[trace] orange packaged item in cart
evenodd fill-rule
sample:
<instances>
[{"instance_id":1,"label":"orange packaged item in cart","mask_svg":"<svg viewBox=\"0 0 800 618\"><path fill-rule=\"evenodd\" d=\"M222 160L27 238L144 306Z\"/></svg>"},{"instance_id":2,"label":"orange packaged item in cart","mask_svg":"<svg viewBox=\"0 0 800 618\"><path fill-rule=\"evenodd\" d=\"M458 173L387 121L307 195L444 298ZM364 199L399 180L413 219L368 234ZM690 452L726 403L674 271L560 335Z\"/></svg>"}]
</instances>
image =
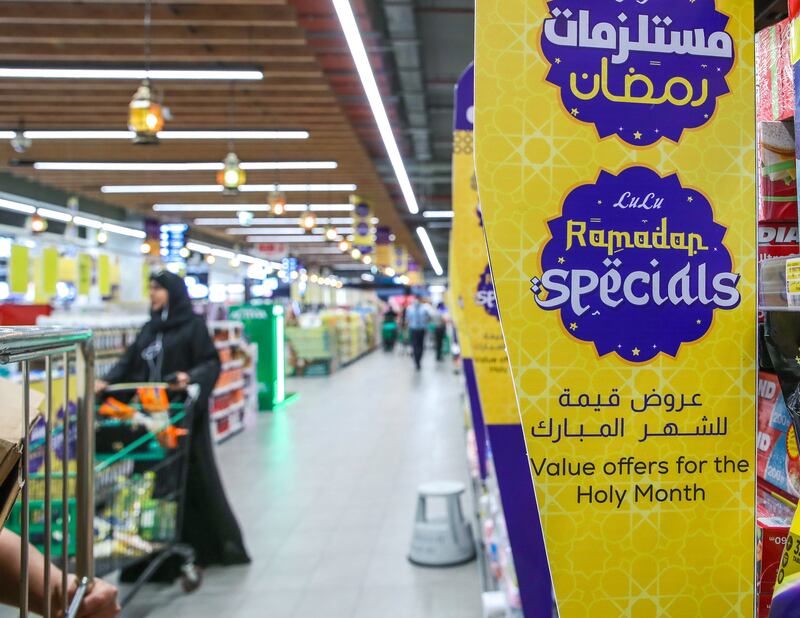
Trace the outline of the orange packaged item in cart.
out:
<instances>
[{"instance_id":1,"label":"orange packaged item in cart","mask_svg":"<svg viewBox=\"0 0 800 618\"><path fill-rule=\"evenodd\" d=\"M178 444L178 438L188 435L188 430L182 429L170 424L170 426L158 434L159 442L163 448L173 450L177 448Z\"/></svg>"},{"instance_id":2,"label":"orange packaged item in cart","mask_svg":"<svg viewBox=\"0 0 800 618\"><path fill-rule=\"evenodd\" d=\"M147 412L163 412L169 409L169 401L165 389L156 387L137 388L137 394L143 409Z\"/></svg>"},{"instance_id":3,"label":"orange packaged item in cart","mask_svg":"<svg viewBox=\"0 0 800 618\"><path fill-rule=\"evenodd\" d=\"M130 420L135 414L135 409L127 404L113 397L109 397L103 402L99 408L99 413L104 416L115 419L124 420Z\"/></svg>"}]
</instances>

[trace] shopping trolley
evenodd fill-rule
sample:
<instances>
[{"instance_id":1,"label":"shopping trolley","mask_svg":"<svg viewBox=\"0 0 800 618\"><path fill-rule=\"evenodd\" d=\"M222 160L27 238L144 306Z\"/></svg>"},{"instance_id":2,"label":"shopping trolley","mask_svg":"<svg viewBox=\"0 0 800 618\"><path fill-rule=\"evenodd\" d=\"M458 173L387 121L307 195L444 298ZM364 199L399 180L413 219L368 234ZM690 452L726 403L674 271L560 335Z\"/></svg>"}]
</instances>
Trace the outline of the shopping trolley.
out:
<instances>
[{"instance_id":1,"label":"shopping trolley","mask_svg":"<svg viewBox=\"0 0 800 618\"><path fill-rule=\"evenodd\" d=\"M43 617L50 618L57 609L70 618L75 616L85 594L90 589L94 573L93 538L94 485L93 480L94 436L94 351L90 330L29 327L0 327L0 364L18 370L22 397L22 438L20 443L18 521L21 544L19 593L19 616L25 618L29 613L29 563L31 532L31 465L40 464L41 470L38 487L41 492L36 509L43 523L42 548L46 565L57 557L62 570L61 590L68 590L68 574L71 570L78 576L78 588L71 601L62 594L62 607L53 609L51 594L45 594L43 600ZM32 387L44 392L44 401L38 413L31 404ZM51 571L44 569L44 591L51 591ZM74 435L74 460L70 460L67 444L69 435ZM58 538L58 556L54 556L52 539ZM54 492L53 480L60 478L60 491ZM52 529L55 520L60 522L58 532ZM60 517L54 517L54 508L60 512ZM54 403L61 398L61 409ZM54 448L60 440L62 448Z\"/></svg>"},{"instance_id":2,"label":"shopping trolley","mask_svg":"<svg viewBox=\"0 0 800 618\"><path fill-rule=\"evenodd\" d=\"M170 402L167 396L169 383L114 384L105 389L97 414L95 485L95 568L98 575L128 568L140 569L138 575L120 602L124 608L167 560L177 556L181 563L181 584L185 592L192 592L201 585L201 571L196 568L194 549L180 542L187 481L193 412L200 390L198 385L189 385L182 401Z\"/></svg>"}]
</instances>

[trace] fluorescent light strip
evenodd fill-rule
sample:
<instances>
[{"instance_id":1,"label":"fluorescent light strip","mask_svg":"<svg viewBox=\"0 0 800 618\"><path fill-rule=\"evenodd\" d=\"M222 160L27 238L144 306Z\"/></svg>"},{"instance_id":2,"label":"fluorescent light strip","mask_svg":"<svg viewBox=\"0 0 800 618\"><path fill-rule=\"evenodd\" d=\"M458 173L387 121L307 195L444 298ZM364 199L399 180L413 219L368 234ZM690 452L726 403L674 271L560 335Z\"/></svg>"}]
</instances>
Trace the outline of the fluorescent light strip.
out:
<instances>
[{"instance_id":1,"label":"fluorescent light strip","mask_svg":"<svg viewBox=\"0 0 800 618\"><path fill-rule=\"evenodd\" d=\"M220 185L110 185L101 187L101 192L107 194L153 193L221 193L224 188Z\"/></svg>"},{"instance_id":2,"label":"fluorescent light strip","mask_svg":"<svg viewBox=\"0 0 800 618\"><path fill-rule=\"evenodd\" d=\"M451 219L455 216L453 211L424 211L422 215L426 218L439 219Z\"/></svg>"},{"instance_id":3,"label":"fluorescent light strip","mask_svg":"<svg viewBox=\"0 0 800 618\"><path fill-rule=\"evenodd\" d=\"M236 255L233 251L222 249L212 248L210 252L212 256L218 257L224 259L229 259L229 260L233 259Z\"/></svg>"},{"instance_id":4,"label":"fluorescent light strip","mask_svg":"<svg viewBox=\"0 0 800 618\"><path fill-rule=\"evenodd\" d=\"M270 140L293 139L307 139L311 136L308 131L299 130L171 130L158 132L158 138L165 140ZM135 133L131 131L117 130L25 130L23 136L35 140L58 140L62 139L75 140L83 139L90 140L109 140L113 139L130 140L135 137ZM14 136L14 132L10 131L9 139Z\"/></svg>"},{"instance_id":5,"label":"fluorescent light strip","mask_svg":"<svg viewBox=\"0 0 800 618\"><path fill-rule=\"evenodd\" d=\"M270 271L280 267L280 264L245 254L237 253L231 250L199 243L192 241L185 243L185 247L191 251L205 255L212 255L219 258L231 260L235 258L244 264L259 265Z\"/></svg>"},{"instance_id":6,"label":"fluorescent light strip","mask_svg":"<svg viewBox=\"0 0 800 618\"><path fill-rule=\"evenodd\" d=\"M270 207L266 204L238 204L234 203L222 204L180 204L158 203L153 205L153 210L157 212L187 212L191 213L210 212L237 212L241 211L256 212L270 212Z\"/></svg>"},{"instance_id":7,"label":"fluorescent light strip","mask_svg":"<svg viewBox=\"0 0 800 618\"><path fill-rule=\"evenodd\" d=\"M338 163L334 161L287 161L285 162L241 162L241 168L246 171L269 170L332 170L338 168Z\"/></svg>"},{"instance_id":8,"label":"fluorescent light strip","mask_svg":"<svg viewBox=\"0 0 800 618\"><path fill-rule=\"evenodd\" d=\"M102 226L103 230L121 235L142 239L146 238L146 234L144 231L106 222Z\"/></svg>"},{"instance_id":9,"label":"fluorescent light strip","mask_svg":"<svg viewBox=\"0 0 800 618\"><path fill-rule=\"evenodd\" d=\"M251 236L247 237L247 241L253 243L301 243L322 242L326 242L325 236L320 235L303 235L299 236Z\"/></svg>"},{"instance_id":10,"label":"fluorescent light strip","mask_svg":"<svg viewBox=\"0 0 800 618\"><path fill-rule=\"evenodd\" d=\"M351 204L312 204L308 206L308 210L315 212L352 212L355 207ZM288 211L288 204L287 209Z\"/></svg>"},{"instance_id":11,"label":"fluorescent light strip","mask_svg":"<svg viewBox=\"0 0 800 618\"><path fill-rule=\"evenodd\" d=\"M38 214L44 218L54 220L61 221L67 223L71 221L76 225L96 229L102 229L109 232L136 238L145 238L146 235L144 231L108 222L88 218L80 216L73 216L66 212L42 207L38 208L32 205L2 198L0 198L0 209L7 210L28 215Z\"/></svg>"},{"instance_id":12,"label":"fluorescent light strip","mask_svg":"<svg viewBox=\"0 0 800 618\"><path fill-rule=\"evenodd\" d=\"M226 229L225 232L230 235L251 235L255 234L298 235L302 235L306 234L306 231L298 225L294 227L266 228L252 228L248 227L230 228Z\"/></svg>"},{"instance_id":13,"label":"fluorescent light strip","mask_svg":"<svg viewBox=\"0 0 800 618\"><path fill-rule=\"evenodd\" d=\"M203 254L211 254L211 248L205 245L191 241L186 243L185 247L191 251Z\"/></svg>"},{"instance_id":14,"label":"fluorescent light strip","mask_svg":"<svg viewBox=\"0 0 800 618\"><path fill-rule=\"evenodd\" d=\"M443 274L443 270L426 230L424 227L417 227L416 231L418 236L420 239L425 250L430 263L437 276L441 276Z\"/></svg>"},{"instance_id":15,"label":"fluorescent light strip","mask_svg":"<svg viewBox=\"0 0 800 618\"><path fill-rule=\"evenodd\" d=\"M276 190L286 192L332 192L336 191L349 192L357 190L357 184L282 184L277 186L273 185L245 185L239 188L241 192L252 192L271 191Z\"/></svg>"},{"instance_id":16,"label":"fluorescent light strip","mask_svg":"<svg viewBox=\"0 0 800 618\"><path fill-rule=\"evenodd\" d=\"M198 218L194 220L194 225L203 226L241 226L241 222L238 218ZM250 227L262 225L271 226L275 226L291 224L294 220L292 217L276 218L255 218L250 221ZM354 223L353 218L344 217L342 218L318 218L316 221L317 225L350 225ZM240 229L247 229L249 228L240 227Z\"/></svg>"},{"instance_id":17,"label":"fluorescent light strip","mask_svg":"<svg viewBox=\"0 0 800 618\"><path fill-rule=\"evenodd\" d=\"M290 139L307 139L311 136L308 131L302 130L184 130L168 130L158 132L159 139L172 140L170 139L181 140L191 139L194 140L214 140L218 139L231 140L267 140Z\"/></svg>"},{"instance_id":18,"label":"fluorescent light strip","mask_svg":"<svg viewBox=\"0 0 800 618\"><path fill-rule=\"evenodd\" d=\"M333 0L333 4L340 22L376 122L408 209L413 214L419 213L419 209L413 189L405 167L372 70L349 0Z\"/></svg>"},{"instance_id":19,"label":"fluorescent light strip","mask_svg":"<svg viewBox=\"0 0 800 618\"><path fill-rule=\"evenodd\" d=\"M116 171L155 172L159 171L170 172L219 171L224 169L224 162L158 162L154 163L140 162L55 162L43 161L33 163L33 169L45 171ZM336 169L338 164L332 161L310 162L262 162L241 163L241 169L248 170L315 170Z\"/></svg>"},{"instance_id":20,"label":"fluorescent light strip","mask_svg":"<svg viewBox=\"0 0 800 618\"><path fill-rule=\"evenodd\" d=\"M107 185L101 187L101 192L107 194L156 193L222 193L224 188L220 185ZM293 192L324 192L337 191L348 192L357 190L357 185L353 184L292 184L286 185L265 184L261 185L244 185L238 188L240 192L261 192L266 193L274 191Z\"/></svg>"},{"instance_id":21,"label":"fluorescent light strip","mask_svg":"<svg viewBox=\"0 0 800 618\"><path fill-rule=\"evenodd\" d=\"M300 249L292 252L301 255L321 255L325 254L336 255L344 255L338 247L313 247Z\"/></svg>"},{"instance_id":22,"label":"fluorescent light strip","mask_svg":"<svg viewBox=\"0 0 800 618\"><path fill-rule=\"evenodd\" d=\"M87 218L82 216L73 216L73 223L78 226L90 228L95 229L101 229L103 226L103 222L99 220Z\"/></svg>"},{"instance_id":23,"label":"fluorescent light strip","mask_svg":"<svg viewBox=\"0 0 800 618\"><path fill-rule=\"evenodd\" d=\"M36 212L36 207L27 204L0 198L0 209L7 210L23 214L31 215Z\"/></svg>"},{"instance_id":24,"label":"fluorescent light strip","mask_svg":"<svg viewBox=\"0 0 800 618\"><path fill-rule=\"evenodd\" d=\"M30 68L0 67L0 78L23 79L100 79L141 80L145 79L162 80L222 80L229 81L238 80L255 81L262 80L264 76L261 70L221 69L122 69L59 68Z\"/></svg>"},{"instance_id":25,"label":"fluorescent light strip","mask_svg":"<svg viewBox=\"0 0 800 618\"><path fill-rule=\"evenodd\" d=\"M38 208L36 212L40 216L46 219L58 221L68 223L72 221L72 215L64 212L50 209L46 208Z\"/></svg>"},{"instance_id":26,"label":"fluorescent light strip","mask_svg":"<svg viewBox=\"0 0 800 618\"><path fill-rule=\"evenodd\" d=\"M153 205L153 210L157 212L188 212L192 213L209 212L237 212L241 211L256 212L271 212L270 207L266 204L243 204L239 203L213 204L187 204L165 203L157 203ZM286 212L304 212L308 210L312 212L353 212L354 206L350 204L286 204Z\"/></svg>"}]
</instances>

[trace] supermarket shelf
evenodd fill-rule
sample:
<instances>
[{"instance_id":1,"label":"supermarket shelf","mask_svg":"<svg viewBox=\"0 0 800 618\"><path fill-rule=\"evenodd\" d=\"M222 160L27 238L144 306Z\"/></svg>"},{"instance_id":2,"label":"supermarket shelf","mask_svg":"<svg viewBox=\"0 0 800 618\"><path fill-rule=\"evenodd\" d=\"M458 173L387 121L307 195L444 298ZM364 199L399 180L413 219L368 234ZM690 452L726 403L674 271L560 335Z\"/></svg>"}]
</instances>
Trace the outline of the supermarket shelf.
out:
<instances>
[{"instance_id":1,"label":"supermarket shelf","mask_svg":"<svg viewBox=\"0 0 800 618\"><path fill-rule=\"evenodd\" d=\"M218 412L211 413L211 420L218 420L224 418L237 411L244 409L245 405L245 401L242 401L235 403L224 409Z\"/></svg>"},{"instance_id":2,"label":"supermarket shelf","mask_svg":"<svg viewBox=\"0 0 800 618\"><path fill-rule=\"evenodd\" d=\"M215 341L215 345L217 349L223 349L227 347L236 346L242 345L242 339L229 339L227 340Z\"/></svg>"},{"instance_id":3,"label":"supermarket shelf","mask_svg":"<svg viewBox=\"0 0 800 618\"><path fill-rule=\"evenodd\" d=\"M220 434L215 434L215 440L218 445L244 430L245 426L240 423L240 424L233 426L224 432Z\"/></svg>"},{"instance_id":4,"label":"supermarket shelf","mask_svg":"<svg viewBox=\"0 0 800 618\"><path fill-rule=\"evenodd\" d=\"M245 384L244 380L242 380L220 387L219 387L212 392L212 396L217 396L225 394L241 388L244 388Z\"/></svg>"},{"instance_id":5,"label":"supermarket shelf","mask_svg":"<svg viewBox=\"0 0 800 618\"><path fill-rule=\"evenodd\" d=\"M360 360L370 354L374 352L378 347L374 347L365 351L358 355L348 360L340 362L340 369L346 367Z\"/></svg>"},{"instance_id":6,"label":"supermarket shelf","mask_svg":"<svg viewBox=\"0 0 800 618\"><path fill-rule=\"evenodd\" d=\"M107 349L99 350L95 352L95 359L104 359L118 357L122 356L126 350L125 348L120 348L118 349Z\"/></svg>"}]
</instances>

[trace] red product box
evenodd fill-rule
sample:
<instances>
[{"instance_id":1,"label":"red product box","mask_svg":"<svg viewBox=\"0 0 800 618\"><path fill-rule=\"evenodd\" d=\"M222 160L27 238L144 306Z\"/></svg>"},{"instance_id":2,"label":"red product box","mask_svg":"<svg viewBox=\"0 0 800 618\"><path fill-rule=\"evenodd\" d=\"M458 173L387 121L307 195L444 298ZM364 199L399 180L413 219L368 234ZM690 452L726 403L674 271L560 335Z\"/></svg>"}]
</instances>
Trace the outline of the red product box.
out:
<instances>
[{"instance_id":1,"label":"red product box","mask_svg":"<svg viewBox=\"0 0 800 618\"><path fill-rule=\"evenodd\" d=\"M794 497L800 496L800 455L791 418L783 397L777 376L767 372L759 372L758 397L757 469L759 478Z\"/></svg>"},{"instance_id":2,"label":"red product box","mask_svg":"<svg viewBox=\"0 0 800 618\"><path fill-rule=\"evenodd\" d=\"M763 222L791 222L797 225L798 215L797 165L796 158L795 129L793 121L788 120L781 122L760 122L758 126L759 178L758 221Z\"/></svg>"},{"instance_id":3,"label":"red product box","mask_svg":"<svg viewBox=\"0 0 800 618\"><path fill-rule=\"evenodd\" d=\"M756 591L758 595L758 618L768 618L771 603L782 553L787 540L794 510L790 503L777 495L773 489L759 480L757 491L757 586Z\"/></svg>"},{"instance_id":4,"label":"red product box","mask_svg":"<svg viewBox=\"0 0 800 618\"><path fill-rule=\"evenodd\" d=\"M788 19L761 31L756 36L756 73L757 95L757 120L781 120L794 117L794 78L791 60L791 31L790 22Z\"/></svg>"},{"instance_id":5,"label":"red product box","mask_svg":"<svg viewBox=\"0 0 800 618\"><path fill-rule=\"evenodd\" d=\"M766 222L758 224L758 254L759 262L765 259L777 257L784 257L790 255L800 254L800 246L798 234L798 223Z\"/></svg>"},{"instance_id":6,"label":"red product box","mask_svg":"<svg viewBox=\"0 0 800 618\"><path fill-rule=\"evenodd\" d=\"M757 568L758 618L768 618L771 603L780 562L791 524L791 519L783 517L759 516L757 520Z\"/></svg>"}]
</instances>

